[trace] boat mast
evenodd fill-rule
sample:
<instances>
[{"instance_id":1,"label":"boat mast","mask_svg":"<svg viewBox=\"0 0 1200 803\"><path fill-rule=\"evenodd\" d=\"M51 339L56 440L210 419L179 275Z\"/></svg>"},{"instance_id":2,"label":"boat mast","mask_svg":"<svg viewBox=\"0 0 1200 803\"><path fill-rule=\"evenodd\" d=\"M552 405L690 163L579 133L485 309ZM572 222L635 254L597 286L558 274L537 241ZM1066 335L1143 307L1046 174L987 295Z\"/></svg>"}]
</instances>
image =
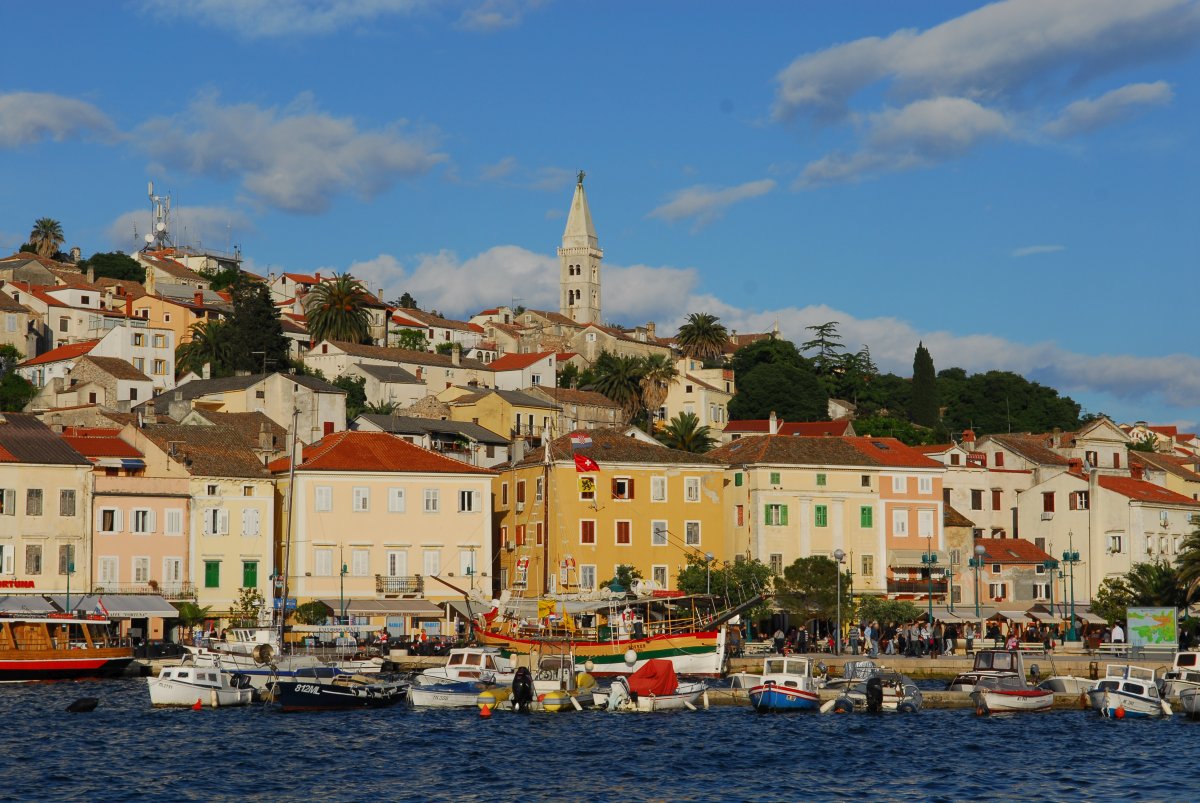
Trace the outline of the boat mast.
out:
<instances>
[{"instance_id":1,"label":"boat mast","mask_svg":"<svg viewBox=\"0 0 1200 803\"><path fill-rule=\"evenodd\" d=\"M543 484L543 551L543 576L542 595L547 594L549 590L548 580L550 571L549 562L550 520L550 477L551 455L553 444L554 418L552 414L548 421L548 432L544 435Z\"/></svg>"},{"instance_id":2,"label":"boat mast","mask_svg":"<svg viewBox=\"0 0 1200 803\"><path fill-rule=\"evenodd\" d=\"M298 419L300 411L294 406L292 420L292 436L289 452L289 478L285 532L285 543L282 573L282 598L279 603L279 643L281 652L284 644L284 633L287 611L287 602L289 598L289 585L288 580L289 574L295 479L296 455L296 446L298 439Z\"/></svg>"}]
</instances>

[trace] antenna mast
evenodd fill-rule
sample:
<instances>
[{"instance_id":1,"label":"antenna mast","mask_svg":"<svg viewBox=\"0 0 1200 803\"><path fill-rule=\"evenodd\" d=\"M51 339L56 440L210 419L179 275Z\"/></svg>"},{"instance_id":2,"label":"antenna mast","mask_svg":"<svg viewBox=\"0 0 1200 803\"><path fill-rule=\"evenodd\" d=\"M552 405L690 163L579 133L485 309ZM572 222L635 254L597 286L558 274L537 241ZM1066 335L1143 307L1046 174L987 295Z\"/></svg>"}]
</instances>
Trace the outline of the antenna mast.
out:
<instances>
[{"instance_id":1,"label":"antenna mast","mask_svg":"<svg viewBox=\"0 0 1200 803\"><path fill-rule=\"evenodd\" d=\"M151 232L145 235L146 250L158 250L173 246L173 242L170 232L170 217L171 195L160 196L155 194L153 181L149 181L148 186L148 196L151 202L152 214L152 221Z\"/></svg>"}]
</instances>

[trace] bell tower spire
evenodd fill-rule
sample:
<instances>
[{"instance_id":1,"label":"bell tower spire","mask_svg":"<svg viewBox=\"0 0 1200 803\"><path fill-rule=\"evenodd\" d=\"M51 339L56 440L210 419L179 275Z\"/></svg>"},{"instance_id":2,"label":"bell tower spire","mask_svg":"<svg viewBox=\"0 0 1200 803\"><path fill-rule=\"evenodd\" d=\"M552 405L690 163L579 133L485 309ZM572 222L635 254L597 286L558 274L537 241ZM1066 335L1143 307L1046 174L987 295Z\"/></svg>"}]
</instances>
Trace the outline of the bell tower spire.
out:
<instances>
[{"instance_id":1,"label":"bell tower spire","mask_svg":"<svg viewBox=\"0 0 1200 803\"><path fill-rule=\"evenodd\" d=\"M603 252L599 247L583 184L586 173L580 169L561 245L557 251L560 261L560 313L580 323L602 323L601 306L601 280L600 271Z\"/></svg>"}]
</instances>

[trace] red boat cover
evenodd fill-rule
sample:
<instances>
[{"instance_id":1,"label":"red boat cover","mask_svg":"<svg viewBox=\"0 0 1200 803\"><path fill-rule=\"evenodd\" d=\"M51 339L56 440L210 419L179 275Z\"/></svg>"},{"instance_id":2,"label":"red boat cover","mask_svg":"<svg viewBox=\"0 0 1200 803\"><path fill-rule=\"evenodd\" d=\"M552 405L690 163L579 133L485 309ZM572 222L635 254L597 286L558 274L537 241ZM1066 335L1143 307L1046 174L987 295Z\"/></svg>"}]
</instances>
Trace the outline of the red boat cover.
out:
<instances>
[{"instance_id":1,"label":"red boat cover","mask_svg":"<svg viewBox=\"0 0 1200 803\"><path fill-rule=\"evenodd\" d=\"M663 659L651 659L644 665L630 676L628 680L630 690L637 695L650 695L661 696L675 693L678 687L678 682L671 662Z\"/></svg>"}]
</instances>

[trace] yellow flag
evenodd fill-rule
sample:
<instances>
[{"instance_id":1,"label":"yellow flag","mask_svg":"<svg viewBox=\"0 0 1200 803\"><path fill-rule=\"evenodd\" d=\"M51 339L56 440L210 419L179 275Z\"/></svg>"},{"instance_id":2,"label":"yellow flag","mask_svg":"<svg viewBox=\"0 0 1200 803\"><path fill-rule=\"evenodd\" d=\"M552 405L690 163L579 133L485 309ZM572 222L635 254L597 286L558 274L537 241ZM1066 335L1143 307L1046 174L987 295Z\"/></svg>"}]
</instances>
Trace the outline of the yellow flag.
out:
<instances>
[{"instance_id":1,"label":"yellow flag","mask_svg":"<svg viewBox=\"0 0 1200 803\"><path fill-rule=\"evenodd\" d=\"M551 600L538 600L538 619L543 619L553 614L555 609L555 603Z\"/></svg>"}]
</instances>

